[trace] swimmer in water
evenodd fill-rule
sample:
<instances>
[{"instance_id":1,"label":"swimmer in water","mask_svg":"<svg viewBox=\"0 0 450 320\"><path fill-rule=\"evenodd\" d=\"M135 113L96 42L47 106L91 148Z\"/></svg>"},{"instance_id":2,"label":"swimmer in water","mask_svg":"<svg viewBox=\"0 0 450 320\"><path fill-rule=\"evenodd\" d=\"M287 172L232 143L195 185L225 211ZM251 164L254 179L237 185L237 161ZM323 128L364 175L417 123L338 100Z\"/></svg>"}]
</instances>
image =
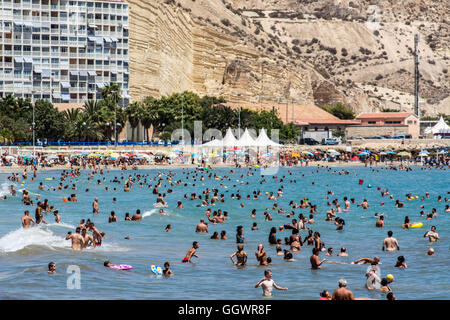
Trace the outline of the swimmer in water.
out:
<instances>
[{"instance_id":1,"label":"swimmer in water","mask_svg":"<svg viewBox=\"0 0 450 320\"><path fill-rule=\"evenodd\" d=\"M370 263L371 265L374 261L375 262L378 264L380 262L380 258L377 256L372 259L368 258L362 258L357 260L351 263L354 264L365 264Z\"/></svg>"},{"instance_id":2,"label":"swimmer in water","mask_svg":"<svg viewBox=\"0 0 450 320\"><path fill-rule=\"evenodd\" d=\"M174 274L170 268L170 266L169 262L165 262L164 265L163 275L167 277L169 277L173 275L174 275Z\"/></svg>"},{"instance_id":3,"label":"swimmer in water","mask_svg":"<svg viewBox=\"0 0 450 320\"><path fill-rule=\"evenodd\" d=\"M29 212L27 209L24 213L24 215L21 220L22 222L22 227L26 229L31 227L31 222L32 222L34 226L36 224L34 220L34 219L29 216Z\"/></svg>"},{"instance_id":4,"label":"swimmer in water","mask_svg":"<svg viewBox=\"0 0 450 320\"><path fill-rule=\"evenodd\" d=\"M192 247L193 248L190 248L186 254L185 258L181 261L184 263L189 263L191 262L191 258L194 257L198 258L197 254L196 256L196 251L199 247L199 245L197 241L194 241Z\"/></svg>"},{"instance_id":5,"label":"swimmer in water","mask_svg":"<svg viewBox=\"0 0 450 320\"><path fill-rule=\"evenodd\" d=\"M338 283L339 288L334 291L332 296L332 300L355 300L352 291L346 288L347 284L347 281L344 279L340 279Z\"/></svg>"},{"instance_id":6,"label":"swimmer in water","mask_svg":"<svg viewBox=\"0 0 450 320\"><path fill-rule=\"evenodd\" d=\"M231 255L230 254L230 258L234 265L239 266L245 266L248 257L245 251L244 250L244 245L242 244L238 244L237 247L238 250ZM237 260L237 262L234 261L234 256L236 256Z\"/></svg>"},{"instance_id":7,"label":"swimmer in water","mask_svg":"<svg viewBox=\"0 0 450 320\"><path fill-rule=\"evenodd\" d=\"M311 268L314 269L321 269L321 265L328 259L322 259L324 260L320 261L319 256L320 250L317 248L313 248L312 251L313 254L312 255L310 258Z\"/></svg>"},{"instance_id":8,"label":"swimmer in water","mask_svg":"<svg viewBox=\"0 0 450 320\"><path fill-rule=\"evenodd\" d=\"M56 264L54 262L50 262L48 265L48 274L54 274L56 270Z\"/></svg>"},{"instance_id":9,"label":"swimmer in water","mask_svg":"<svg viewBox=\"0 0 450 320\"><path fill-rule=\"evenodd\" d=\"M98 198L95 198L92 204L93 212L94 214L98 214L99 212Z\"/></svg>"},{"instance_id":10,"label":"swimmer in water","mask_svg":"<svg viewBox=\"0 0 450 320\"><path fill-rule=\"evenodd\" d=\"M259 265L267 265L267 255L262 244L259 244L257 248L257 252L255 252L255 254L256 258L259 263Z\"/></svg>"},{"instance_id":11,"label":"swimmer in water","mask_svg":"<svg viewBox=\"0 0 450 320\"><path fill-rule=\"evenodd\" d=\"M439 236L437 232L436 231L436 226L432 226L430 231L427 231L424 235L424 237L428 237L429 238L429 242L436 242L439 238Z\"/></svg>"},{"instance_id":12,"label":"swimmer in water","mask_svg":"<svg viewBox=\"0 0 450 320\"><path fill-rule=\"evenodd\" d=\"M265 270L264 275L266 276L258 282L255 286L255 288L262 287L264 297L265 296L271 296L273 288L275 288L278 290L288 290L288 288L284 288L277 285L272 278L272 274L271 270Z\"/></svg>"},{"instance_id":13,"label":"swimmer in water","mask_svg":"<svg viewBox=\"0 0 450 320\"><path fill-rule=\"evenodd\" d=\"M388 237L384 239L382 249L384 251L391 251L400 250L400 248L398 242L396 238L392 237L393 233L392 231L388 231Z\"/></svg>"},{"instance_id":14,"label":"swimmer in water","mask_svg":"<svg viewBox=\"0 0 450 320\"><path fill-rule=\"evenodd\" d=\"M82 250L82 249L84 245L84 240L80 233L81 229L82 228L76 228L76 232L77 233L73 234L70 232L67 233L65 240L72 240L72 249L74 250L78 250L78 251Z\"/></svg>"}]
</instances>

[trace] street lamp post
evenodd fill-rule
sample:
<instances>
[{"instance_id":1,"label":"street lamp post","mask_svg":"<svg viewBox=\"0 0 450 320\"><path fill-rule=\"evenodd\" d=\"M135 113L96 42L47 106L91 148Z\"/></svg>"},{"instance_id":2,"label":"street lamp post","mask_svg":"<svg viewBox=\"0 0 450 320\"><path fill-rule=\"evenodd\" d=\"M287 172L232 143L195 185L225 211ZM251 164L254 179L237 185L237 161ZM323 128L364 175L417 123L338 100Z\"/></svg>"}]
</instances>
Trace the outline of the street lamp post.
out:
<instances>
[{"instance_id":1,"label":"street lamp post","mask_svg":"<svg viewBox=\"0 0 450 320\"><path fill-rule=\"evenodd\" d=\"M33 147L33 156L35 156L35 103L33 102L34 96L35 91L33 89L32 94L32 119L33 117L32 124L32 129Z\"/></svg>"},{"instance_id":2,"label":"street lamp post","mask_svg":"<svg viewBox=\"0 0 450 320\"><path fill-rule=\"evenodd\" d=\"M185 143L184 138L184 92L182 92L182 144L184 147L184 141Z\"/></svg>"},{"instance_id":3,"label":"street lamp post","mask_svg":"<svg viewBox=\"0 0 450 320\"><path fill-rule=\"evenodd\" d=\"M117 100L115 96L114 97L114 131L115 145L116 149L117 147L117 124L116 109L117 105L116 100Z\"/></svg>"},{"instance_id":4,"label":"street lamp post","mask_svg":"<svg viewBox=\"0 0 450 320\"><path fill-rule=\"evenodd\" d=\"M236 94L236 95L238 98L238 136L240 140L241 128L241 119L240 115L241 111L240 104L240 98L241 94Z\"/></svg>"},{"instance_id":5,"label":"street lamp post","mask_svg":"<svg viewBox=\"0 0 450 320\"><path fill-rule=\"evenodd\" d=\"M288 105L289 101L290 100L286 99L286 125L288 122Z\"/></svg>"}]
</instances>

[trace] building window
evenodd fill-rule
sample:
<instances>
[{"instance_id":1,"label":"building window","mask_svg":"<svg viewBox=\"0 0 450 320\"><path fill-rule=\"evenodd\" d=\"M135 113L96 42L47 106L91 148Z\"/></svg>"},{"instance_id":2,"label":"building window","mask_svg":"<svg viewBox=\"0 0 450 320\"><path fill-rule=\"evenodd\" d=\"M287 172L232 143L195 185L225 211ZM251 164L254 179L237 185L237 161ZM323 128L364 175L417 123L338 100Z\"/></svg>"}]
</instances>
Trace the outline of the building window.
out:
<instances>
[{"instance_id":1,"label":"building window","mask_svg":"<svg viewBox=\"0 0 450 320\"><path fill-rule=\"evenodd\" d=\"M314 130L317 131L318 131L318 127L315 127Z\"/></svg>"},{"instance_id":2,"label":"building window","mask_svg":"<svg viewBox=\"0 0 450 320\"><path fill-rule=\"evenodd\" d=\"M368 121L368 124L376 124L376 121Z\"/></svg>"}]
</instances>

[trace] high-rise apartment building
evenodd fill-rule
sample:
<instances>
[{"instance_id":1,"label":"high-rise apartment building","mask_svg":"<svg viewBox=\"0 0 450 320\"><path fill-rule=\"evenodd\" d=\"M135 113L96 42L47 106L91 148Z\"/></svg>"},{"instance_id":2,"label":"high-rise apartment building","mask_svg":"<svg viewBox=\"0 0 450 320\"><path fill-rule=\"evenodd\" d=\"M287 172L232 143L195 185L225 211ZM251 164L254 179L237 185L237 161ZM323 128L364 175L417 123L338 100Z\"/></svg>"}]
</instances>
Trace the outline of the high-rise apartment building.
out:
<instances>
[{"instance_id":1,"label":"high-rise apartment building","mask_svg":"<svg viewBox=\"0 0 450 320\"><path fill-rule=\"evenodd\" d=\"M129 100L129 57L128 4L120 0L95 1L67 0L0 0L0 96L11 94L18 97L37 99L47 99L54 103L81 103L88 100L101 98L101 89L110 82L117 82L121 88L122 99L121 104L126 105Z\"/></svg>"}]
</instances>

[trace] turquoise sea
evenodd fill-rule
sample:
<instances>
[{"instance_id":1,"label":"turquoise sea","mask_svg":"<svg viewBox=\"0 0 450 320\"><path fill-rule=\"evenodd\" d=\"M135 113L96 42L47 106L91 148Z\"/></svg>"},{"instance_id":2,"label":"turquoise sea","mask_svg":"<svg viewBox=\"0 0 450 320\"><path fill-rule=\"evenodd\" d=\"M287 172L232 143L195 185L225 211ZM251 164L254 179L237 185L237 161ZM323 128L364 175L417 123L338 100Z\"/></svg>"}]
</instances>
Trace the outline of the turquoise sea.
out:
<instances>
[{"instance_id":1,"label":"turquoise sea","mask_svg":"<svg viewBox=\"0 0 450 320\"><path fill-rule=\"evenodd\" d=\"M416 167L410 172L375 168L348 167L350 174L339 175L340 168L279 168L277 181L267 174L263 185L259 169L252 169L253 176L247 176L248 169L236 169L233 175L228 167L206 172L197 172L193 169L173 169L175 180L182 179L188 186L169 186L166 179L168 171L160 169L127 171L123 172L125 178L139 174L151 184L156 182L152 180L160 171L165 186L158 191L167 192L168 187L174 191L167 194L169 216L161 216L153 205L157 198L147 186L141 187L137 181L129 194L123 192L123 184L111 183L115 176L121 178L122 171L108 171L89 180L85 169L79 178L62 182L70 187L59 191L50 190L58 186L61 171L39 172L35 182L14 183L16 190L25 188L30 191L33 199L38 195L59 210L62 216L62 224L55 224L53 214L44 214L49 225L22 230L20 219L26 209L34 219L34 207L22 205L20 192L14 197L9 196L7 174L0 174L0 196L7 195L7 200L0 200L0 299L215 299L318 299L322 290L334 291L340 278L345 278L355 297L364 298L385 299L382 293L364 289L366 265L351 265L351 261L364 257L381 256L381 275L392 274L396 278L391 287L398 299L447 299L450 291L449 248L450 213L445 213L445 201L437 202L437 196L450 197L450 171L434 169L426 171ZM301 252L294 254L295 262L287 262L275 254L275 246L269 245L268 238L270 228L290 223L291 219L270 209L273 221L265 221L263 213L266 208L272 208L274 201L262 196L258 201L246 199L247 194L252 195L254 190L275 193L283 185L283 196L277 200L278 206L290 212L289 201L299 202L306 197L319 208L314 216L316 223L308 226L314 231L319 231L326 247L333 247L336 255L342 246L347 247L348 257L326 257L330 261L338 261L346 264L324 263L322 270L311 270L309 260L312 247L303 246ZM200 193L207 188L216 188L225 195L225 203L218 203L210 208L228 211L229 216L225 224L209 225L209 234L195 234L195 226L205 215L205 207L196 207L201 202L184 199L185 194ZM75 253L64 238L68 231L73 231L82 218L91 219L106 236L101 247ZM254 285L262 278L265 267L258 266L254 255L258 243L262 243L273 262L270 268L276 283L290 289L286 291L274 290L273 298L263 298L261 288L255 289ZM350 210L339 214L346 222L343 231L336 231L335 224L325 221L328 201L337 198L343 208L343 196L356 199ZM247 266L242 269L234 267L229 257L236 249L235 233L238 225L244 226L245 250L249 257ZM383 240L388 230L392 230L400 245L401 251L386 253L381 250ZM151 274L150 266L154 264L162 266L168 260L175 275L168 279ZM70 275L67 270L71 264L80 267L80 289L68 289L67 282ZM199 241L198 258L191 265L180 262L194 240ZM406 204L404 208L397 209L388 197L381 197L378 187L385 189ZM436 243L430 244L424 234L432 225L436 226L441 239ZM404 230L400 227L406 215L410 216L412 222L423 222L423 228ZM112 263L134 265L131 271L112 270L102 265L106 259ZM124 222L125 212L133 213L139 208L145 217L139 222ZM429 221L419 215L421 204L426 214L436 207L439 216ZM385 229L375 228L376 212L386 214ZM228 240L210 240L212 232L227 230ZM100 215L92 215L91 203L96 196L100 199ZM399 255L406 257L407 269L393 268ZM423 196L429 191L430 199L408 201L404 194ZM75 192L79 202L65 204L60 198L67 197ZM54 261L57 267L55 275L47 275L47 263ZM229 197L239 189L246 207L240 208L241 201ZM108 223L108 216L113 209L118 217L118 223ZM365 197L371 205L367 211L357 206ZM207 176L211 173L221 177L230 175L230 180L216 180ZM309 217L309 209L295 209L295 219L300 212ZM291 231L277 232L279 238L290 237ZM435 249L435 257L426 256L429 246ZM176 200L182 200L185 209L176 209ZM259 231L251 231L252 222L258 222ZM256 219L249 218L253 208L257 210ZM163 232L167 224L173 225L170 233ZM43 192L38 189L39 181L47 187ZM77 183L78 191L71 191L72 183ZM325 200L328 190L335 193ZM308 231L300 231L303 239ZM186 172L190 172L190 179L186 180ZM358 184L359 179L364 179L363 185ZM323 251L319 259L326 258ZM203 174L205 181L198 181ZM193 182L194 171L198 174ZM44 180L55 176L53 181ZM96 185L97 178L103 183Z\"/></svg>"}]
</instances>

